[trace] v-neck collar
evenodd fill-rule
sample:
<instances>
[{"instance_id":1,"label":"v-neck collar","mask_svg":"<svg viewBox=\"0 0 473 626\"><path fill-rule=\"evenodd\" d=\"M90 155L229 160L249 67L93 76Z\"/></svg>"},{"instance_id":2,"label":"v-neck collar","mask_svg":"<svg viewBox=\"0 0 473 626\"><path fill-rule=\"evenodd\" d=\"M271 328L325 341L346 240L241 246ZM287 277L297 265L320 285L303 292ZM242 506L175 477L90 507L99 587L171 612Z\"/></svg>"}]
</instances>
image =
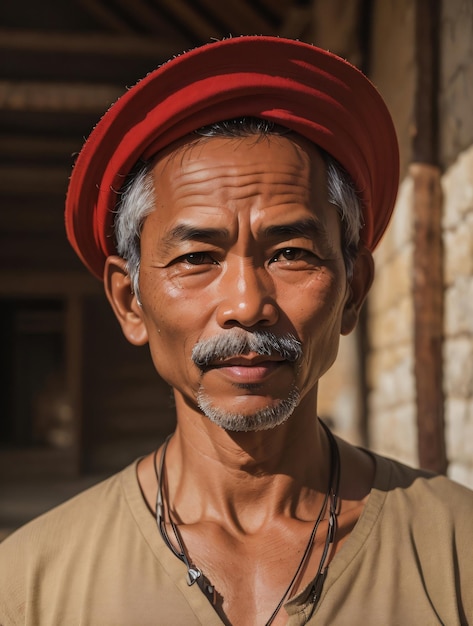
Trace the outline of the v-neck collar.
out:
<instances>
[{"instance_id":1,"label":"v-neck collar","mask_svg":"<svg viewBox=\"0 0 473 626\"><path fill-rule=\"evenodd\" d=\"M169 577L181 593L199 621L207 626L220 626L224 624L204 594L196 584L188 586L186 578L187 571L185 566L166 546L158 531L156 521L142 494L137 475L138 460L123 470L121 477L122 488L132 516L144 540ZM346 541L330 564L319 602L313 613L322 605L327 594L348 566L358 555L368 539L378 519L386 498L390 481L390 466L383 458L367 451L375 461L375 474L372 488L359 519ZM308 592L313 583L309 584L283 606L289 615L289 624L291 624L291 616L304 616L311 612L312 608Z\"/></svg>"}]
</instances>

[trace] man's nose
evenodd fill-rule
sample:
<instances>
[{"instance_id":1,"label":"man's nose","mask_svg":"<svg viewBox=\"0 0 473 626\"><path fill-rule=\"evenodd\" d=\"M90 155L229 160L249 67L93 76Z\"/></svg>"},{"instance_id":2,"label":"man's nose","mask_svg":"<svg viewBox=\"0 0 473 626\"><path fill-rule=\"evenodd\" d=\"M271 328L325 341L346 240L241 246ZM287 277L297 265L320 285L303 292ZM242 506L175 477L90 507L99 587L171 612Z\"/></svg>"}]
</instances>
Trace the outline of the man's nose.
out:
<instances>
[{"instance_id":1,"label":"man's nose","mask_svg":"<svg viewBox=\"0 0 473 626\"><path fill-rule=\"evenodd\" d=\"M275 291L272 278L264 267L256 267L249 259L242 259L237 263L228 267L221 279L220 286L220 293L221 301L218 306L217 321L222 328L227 328L235 326L247 327L260 326L270 326L276 323L279 317L278 309L275 299Z\"/></svg>"}]
</instances>

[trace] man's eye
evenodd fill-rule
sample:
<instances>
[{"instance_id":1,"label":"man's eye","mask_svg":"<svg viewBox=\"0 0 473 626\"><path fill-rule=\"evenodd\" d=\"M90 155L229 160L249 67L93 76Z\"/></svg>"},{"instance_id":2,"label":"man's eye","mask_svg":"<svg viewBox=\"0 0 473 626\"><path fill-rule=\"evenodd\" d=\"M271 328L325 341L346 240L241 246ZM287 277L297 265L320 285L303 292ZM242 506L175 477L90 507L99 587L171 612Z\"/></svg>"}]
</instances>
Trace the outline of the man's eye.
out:
<instances>
[{"instance_id":1,"label":"man's eye","mask_svg":"<svg viewBox=\"0 0 473 626\"><path fill-rule=\"evenodd\" d=\"M273 262L282 261L280 260L287 261L296 261L308 257L310 253L308 251L298 248L284 248L276 253L271 260Z\"/></svg>"},{"instance_id":2,"label":"man's eye","mask_svg":"<svg viewBox=\"0 0 473 626\"><path fill-rule=\"evenodd\" d=\"M191 253L181 256L179 260L188 264L193 265L212 264L216 264L216 261L211 257L209 253L205 252L197 252Z\"/></svg>"}]
</instances>

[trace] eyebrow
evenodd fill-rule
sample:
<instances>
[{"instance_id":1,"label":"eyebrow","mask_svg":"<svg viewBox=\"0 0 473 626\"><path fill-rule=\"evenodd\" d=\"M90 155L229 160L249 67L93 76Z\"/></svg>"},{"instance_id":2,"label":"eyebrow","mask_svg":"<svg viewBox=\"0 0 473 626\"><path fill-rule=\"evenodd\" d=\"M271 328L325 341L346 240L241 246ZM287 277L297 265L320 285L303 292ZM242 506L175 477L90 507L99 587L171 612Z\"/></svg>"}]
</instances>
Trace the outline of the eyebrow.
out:
<instances>
[{"instance_id":1,"label":"eyebrow","mask_svg":"<svg viewBox=\"0 0 473 626\"><path fill-rule=\"evenodd\" d=\"M188 241L212 241L218 239L229 238L229 231L225 229L209 227L198 227L186 224L180 224L170 230L165 236L162 242L163 246L171 246Z\"/></svg>"},{"instance_id":2,"label":"eyebrow","mask_svg":"<svg viewBox=\"0 0 473 626\"><path fill-rule=\"evenodd\" d=\"M334 254L335 251L333 243L326 228L319 220L310 217L308 218L294 221L289 223L277 225L271 225L263 230L263 234L269 239L277 239L281 240L302 237L311 241L317 242L328 255Z\"/></svg>"},{"instance_id":3,"label":"eyebrow","mask_svg":"<svg viewBox=\"0 0 473 626\"><path fill-rule=\"evenodd\" d=\"M261 234L268 239L287 239L299 237L303 237L307 239L320 241L325 245L332 249L332 245L328 236L327 230L319 221L313 218L307 218L284 224L276 225L270 225L261 230ZM199 227L187 224L179 224L170 230L165 236L162 241L162 245L167 248L188 241L208 241L224 240L230 237L229 231L225 228Z\"/></svg>"},{"instance_id":4,"label":"eyebrow","mask_svg":"<svg viewBox=\"0 0 473 626\"><path fill-rule=\"evenodd\" d=\"M263 235L269 238L302 237L310 239L322 238L328 241L328 234L324 226L319 221L312 218L308 218L285 224L275 225L271 225L263 229Z\"/></svg>"}]
</instances>

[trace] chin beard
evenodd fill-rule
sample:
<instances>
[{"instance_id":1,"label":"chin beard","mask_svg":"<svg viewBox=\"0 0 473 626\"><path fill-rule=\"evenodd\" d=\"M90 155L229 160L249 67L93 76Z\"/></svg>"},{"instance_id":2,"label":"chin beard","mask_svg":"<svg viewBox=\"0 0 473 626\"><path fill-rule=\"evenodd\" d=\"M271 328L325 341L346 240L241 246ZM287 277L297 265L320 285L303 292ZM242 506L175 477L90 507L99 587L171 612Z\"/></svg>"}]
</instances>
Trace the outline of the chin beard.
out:
<instances>
[{"instance_id":1,"label":"chin beard","mask_svg":"<svg viewBox=\"0 0 473 626\"><path fill-rule=\"evenodd\" d=\"M199 407L206 417L217 425L226 430L234 432L252 432L272 429L284 423L292 414L299 403L300 399L300 394L295 384L291 389L287 398L279 400L274 406L263 408L249 415L225 410L213 405L210 399L201 388L197 396L197 402Z\"/></svg>"}]
</instances>

